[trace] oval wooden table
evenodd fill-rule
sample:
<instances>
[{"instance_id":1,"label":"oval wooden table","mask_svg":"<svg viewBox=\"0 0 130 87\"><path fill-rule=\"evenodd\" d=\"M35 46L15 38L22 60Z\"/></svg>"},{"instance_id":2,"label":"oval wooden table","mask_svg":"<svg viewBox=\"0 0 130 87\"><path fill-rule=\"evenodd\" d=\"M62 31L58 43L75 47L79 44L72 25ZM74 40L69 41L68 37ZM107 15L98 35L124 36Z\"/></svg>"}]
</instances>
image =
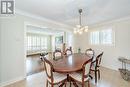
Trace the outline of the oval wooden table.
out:
<instances>
[{"instance_id":1,"label":"oval wooden table","mask_svg":"<svg viewBox=\"0 0 130 87\"><path fill-rule=\"evenodd\" d=\"M68 56L64 56L63 58L56 60L50 60L53 65L54 69L55 72L64 73L69 73L74 72L80 70L81 70L82 66L86 61L90 61L92 59L90 57L82 53L76 53Z\"/></svg>"},{"instance_id":2,"label":"oval wooden table","mask_svg":"<svg viewBox=\"0 0 130 87\"><path fill-rule=\"evenodd\" d=\"M46 59L47 57L52 64L54 68L54 72L63 73L67 73L67 77L69 82L70 82L70 87L71 87L71 80L69 78L69 73L75 72L81 70L82 69L82 65L86 62L87 62L91 61L91 57L88 56L84 53L74 53L74 54L67 56L62 56L64 57L57 60L53 60L53 58L51 58L51 60L49 56L46 56ZM77 87L77 85L75 82L74 86Z\"/></svg>"},{"instance_id":3,"label":"oval wooden table","mask_svg":"<svg viewBox=\"0 0 130 87\"><path fill-rule=\"evenodd\" d=\"M75 72L81 70L82 69L82 65L86 62L89 61L87 62L91 61L91 58L88 56L82 53L74 53L74 54L67 56L63 56L63 58L57 60L53 60L53 58L49 60L52 64L54 68L54 72L63 73L68 73L67 76L68 77L69 77L69 73ZM76 85L75 83L74 85Z\"/></svg>"}]
</instances>

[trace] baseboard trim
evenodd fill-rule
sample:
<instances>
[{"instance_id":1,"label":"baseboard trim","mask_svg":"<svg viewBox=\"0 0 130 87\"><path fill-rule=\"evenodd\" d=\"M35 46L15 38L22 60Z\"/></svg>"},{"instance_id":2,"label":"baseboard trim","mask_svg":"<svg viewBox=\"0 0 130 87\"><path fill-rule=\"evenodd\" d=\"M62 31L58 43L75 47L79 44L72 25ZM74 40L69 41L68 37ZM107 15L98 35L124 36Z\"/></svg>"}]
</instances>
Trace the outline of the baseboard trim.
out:
<instances>
[{"instance_id":1,"label":"baseboard trim","mask_svg":"<svg viewBox=\"0 0 130 87\"><path fill-rule=\"evenodd\" d=\"M23 76L17 78L4 82L0 83L0 87L3 87L14 83L25 79L27 77L21 77Z\"/></svg>"},{"instance_id":2,"label":"baseboard trim","mask_svg":"<svg viewBox=\"0 0 130 87\"><path fill-rule=\"evenodd\" d=\"M102 67L107 68L113 70L118 71L118 68L114 67L107 66L105 65L101 65Z\"/></svg>"}]
</instances>

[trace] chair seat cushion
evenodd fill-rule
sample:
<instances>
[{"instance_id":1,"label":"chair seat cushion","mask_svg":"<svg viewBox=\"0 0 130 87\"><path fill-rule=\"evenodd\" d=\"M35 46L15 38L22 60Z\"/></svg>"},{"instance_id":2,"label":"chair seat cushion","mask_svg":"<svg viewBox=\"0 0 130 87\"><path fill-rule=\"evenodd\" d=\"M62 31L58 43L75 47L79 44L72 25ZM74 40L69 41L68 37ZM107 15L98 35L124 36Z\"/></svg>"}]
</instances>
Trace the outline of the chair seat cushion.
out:
<instances>
[{"instance_id":1,"label":"chair seat cushion","mask_svg":"<svg viewBox=\"0 0 130 87\"><path fill-rule=\"evenodd\" d=\"M58 83L66 79L67 77L67 75L66 74L62 74L54 72L53 73L54 82L52 83ZM51 82L51 79L48 78L48 81Z\"/></svg>"},{"instance_id":2,"label":"chair seat cushion","mask_svg":"<svg viewBox=\"0 0 130 87\"><path fill-rule=\"evenodd\" d=\"M72 78L80 82L82 82L82 73L80 72L76 72L69 74L71 78ZM87 77L84 77L84 81L86 81L90 80L89 74Z\"/></svg>"}]
</instances>

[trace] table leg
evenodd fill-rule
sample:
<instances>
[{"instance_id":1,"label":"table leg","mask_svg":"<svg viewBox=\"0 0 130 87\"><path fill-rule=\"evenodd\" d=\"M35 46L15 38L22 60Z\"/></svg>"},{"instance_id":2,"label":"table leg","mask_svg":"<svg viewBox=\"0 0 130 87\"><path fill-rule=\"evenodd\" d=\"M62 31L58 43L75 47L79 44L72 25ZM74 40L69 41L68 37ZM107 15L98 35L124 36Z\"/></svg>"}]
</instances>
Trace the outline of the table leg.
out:
<instances>
[{"instance_id":1,"label":"table leg","mask_svg":"<svg viewBox=\"0 0 130 87\"><path fill-rule=\"evenodd\" d=\"M79 87L78 86L75 81L70 78L68 73L67 75L67 80L70 84L70 86L68 87L71 87L71 82L73 82L73 84L75 87Z\"/></svg>"},{"instance_id":2,"label":"table leg","mask_svg":"<svg viewBox=\"0 0 130 87\"><path fill-rule=\"evenodd\" d=\"M70 81L70 87L71 87L71 79Z\"/></svg>"},{"instance_id":3,"label":"table leg","mask_svg":"<svg viewBox=\"0 0 130 87\"><path fill-rule=\"evenodd\" d=\"M77 87L79 86L75 83L77 82L73 82L73 85L76 87Z\"/></svg>"},{"instance_id":4,"label":"table leg","mask_svg":"<svg viewBox=\"0 0 130 87\"><path fill-rule=\"evenodd\" d=\"M67 80L70 84L70 87L71 87L71 77L70 79L69 74L67 74Z\"/></svg>"},{"instance_id":5,"label":"table leg","mask_svg":"<svg viewBox=\"0 0 130 87\"><path fill-rule=\"evenodd\" d=\"M64 87L62 86L66 84L63 83L58 87Z\"/></svg>"}]
</instances>

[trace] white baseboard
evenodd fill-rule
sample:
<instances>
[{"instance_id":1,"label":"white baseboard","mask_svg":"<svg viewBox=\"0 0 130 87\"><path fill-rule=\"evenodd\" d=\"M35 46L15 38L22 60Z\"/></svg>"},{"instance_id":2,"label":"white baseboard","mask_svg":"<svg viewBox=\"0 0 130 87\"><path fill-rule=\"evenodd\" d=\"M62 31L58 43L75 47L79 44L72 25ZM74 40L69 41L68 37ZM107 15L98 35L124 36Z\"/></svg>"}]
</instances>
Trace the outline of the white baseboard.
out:
<instances>
[{"instance_id":1,"label":"white baseboard","mask_svg":"<svg viewBox=\"0 0 130 87\"><path fill-rule=\"evenodd\" d=\"M14 83L25 79L27 77L19 77L5 82L0 83L0 87L3 87Z\"/></svg>"},{"instance_id":2,"label":"white baseboard","mask_svg":"<svg viewBox=\"0 0 130 87\"><path fill-rule=\"evenodd\" d=\"M118 68L116 67L114 67L106 65L102 65L100 66L105 67L109 69L118 71Z\"/></svg>"}]
</instances>

